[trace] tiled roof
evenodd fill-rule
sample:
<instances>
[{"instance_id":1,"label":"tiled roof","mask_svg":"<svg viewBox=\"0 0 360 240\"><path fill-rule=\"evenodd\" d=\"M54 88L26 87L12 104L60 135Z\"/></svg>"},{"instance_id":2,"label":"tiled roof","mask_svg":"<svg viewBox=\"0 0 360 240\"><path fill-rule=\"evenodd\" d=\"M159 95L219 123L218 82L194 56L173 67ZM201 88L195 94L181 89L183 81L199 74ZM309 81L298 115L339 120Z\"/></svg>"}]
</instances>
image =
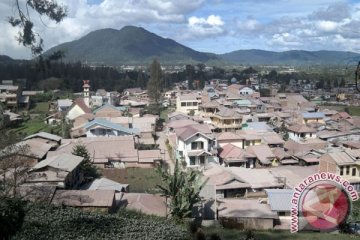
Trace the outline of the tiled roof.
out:
<instances>
[{"instance_id":1,"label":"tiled roof","mask_svg":"<svg viewBox=\"0 0 360 240\"><path fill-rule=\"evenodd\" d=\"M83 98L77 98L76 100L75 98L73 105L78 105L84 112L85 113L89 113L91 114L92 112L90 108L86 105Z\"/></svg>"}]
</instances>

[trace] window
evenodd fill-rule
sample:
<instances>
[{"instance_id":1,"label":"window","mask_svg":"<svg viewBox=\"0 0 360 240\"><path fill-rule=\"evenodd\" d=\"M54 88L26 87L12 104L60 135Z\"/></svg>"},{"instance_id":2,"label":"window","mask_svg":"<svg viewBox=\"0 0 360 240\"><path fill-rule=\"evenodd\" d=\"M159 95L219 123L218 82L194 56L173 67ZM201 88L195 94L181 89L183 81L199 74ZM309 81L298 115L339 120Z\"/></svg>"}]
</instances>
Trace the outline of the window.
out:
<instances>
[{"instance_id":1,"label":"window","mask_svg":"<svg viewBox=\"0 0 360 240\"><path fill-rule=\"evenodd\" d=\"M197 142L192 142L191 145L191 149L193 150L197 149Z\"/></svg>"},{"instance_id":2,"label":"window","mask_svg":"<svg viewBox=\"0 0 360 240\"><path fill-rule=\"evenodd\" d=\"M340 167L340 174L342 177L343 173L343 167Z\"/></svg>"},{"instance_id":3,"label":"window","mask_svg":"<svg viewBox=\"0 0 360 240\"><path fill-rule=\"evenodd\" d=\"M350 173L350 166L347 166L346 169L346 175L349 175Z\"/></svg>"},{"instance_id":4,"label":"window","mask_svg":"<svg viewBox=\"0 0 360 240\"><path fill-rule=\"evenodd\" d=\"M181 102L181 106L184 107L186 106L186 102Z\"/></svg>"},{"instance_id":5,"label":"window","mask_svg":"<svg viewBox=\"0 0 360 240\"><path fill-rule=\"evenodd\" d=\"M352 168L352 176L355 176L356 174L356 168Z\"/></svg>"},{"instance_id":6,"label":"window","mask_svg":"<svg viewBox=\"0 0 360 240\"><path fill-rule=\"evenodd\" d=\"M182 158L183 154L183 151L179 151L179 154Z\"/></svg>"},{"instance_id":7,"label":"window","mask_svg":"<svg viewBox=\"0 0 360 240\"><path fill-rule=\"evenodd\" d=\"M195 165L196 161L195 162L195 157L189 157L190 161L190 165L193 166L191 165Z\"/></svg>"},{"instance_id":8,"label":"window","mask_svg":"<svg viewBox=\"0 0 360 240\"><path fill-rule=\"evenodd\" d=\"M199 104L197 102L193 102L193 106L197 106Z\"/></svg>"},{"instance_id":9,"label":"window","mask_svg":"<svg viewBox=\"0 0 360 240\"><path fill-rule=\"evenodd\" d=\"M200 149L204 149L204 142L192 142L191 145L191 149L194 150Z\"/></svg>"}]
</instances>

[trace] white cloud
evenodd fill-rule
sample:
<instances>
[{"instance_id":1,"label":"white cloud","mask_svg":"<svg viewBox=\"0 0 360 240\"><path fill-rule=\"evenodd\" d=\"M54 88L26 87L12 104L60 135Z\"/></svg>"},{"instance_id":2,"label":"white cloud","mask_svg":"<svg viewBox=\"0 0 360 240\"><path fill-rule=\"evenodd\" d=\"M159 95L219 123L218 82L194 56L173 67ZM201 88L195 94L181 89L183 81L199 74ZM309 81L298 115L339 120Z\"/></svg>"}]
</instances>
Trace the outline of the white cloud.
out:
<instances>
[{"instance_id":1,"label":"white cloud","mask_svg":"<svg viewBox=\"0 0 360 240\"><path fill-rule=\"evenodd\" d=\"M188 19L188 29L187 27L188 34L184 37L188 38L197 37L205 37L217 35L221 34L225 32L224 26L224 22L221 18L220 16L215 15L211 15L206 18L193 16Z\"/></svg>"},{"instance_id":2,"label":"white cloud","mask_svg":"<svg viewBox=\"0 0 360 240\"><path fill-rule=\"evenodd\" d=\"M328 32L332 32L338 29L339 25L338 23L331 21L318 21L316 24L317 28L321 31Z\"/></svg>"}]
</instances>

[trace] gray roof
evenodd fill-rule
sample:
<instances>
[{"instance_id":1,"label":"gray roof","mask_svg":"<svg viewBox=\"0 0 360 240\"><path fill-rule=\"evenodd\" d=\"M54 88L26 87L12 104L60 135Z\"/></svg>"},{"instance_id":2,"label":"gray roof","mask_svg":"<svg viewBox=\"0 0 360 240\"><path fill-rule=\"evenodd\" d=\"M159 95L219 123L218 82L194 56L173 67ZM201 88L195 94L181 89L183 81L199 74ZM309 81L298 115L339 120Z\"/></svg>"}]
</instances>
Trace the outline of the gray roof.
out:
<instances>
[{"instance_id":1,"label":"gray roof","mask_svg":"<svg viewBox=\"0 0 360 240\"><path fill-rule=\"evenodd\" d=\"M35 138L41 138L50 140L54 141L59 142L62 140L62 137L52 134L45 132L41 132L34 134L26 137L26 138L23 139L25 140Z\"/></svg>"},{"instance_id":2,"label":"gray roof","mask_svg":"<svg viewBox=\"0 0 360 240\"><path fill-rule=\"evenodd\" d=\"M89 185L87 189L90 190L114 190L120 192L126 191L126 190L129 185L127 184L122 184L109 179L104 177L103 177L99 179L96 179Z\"/></svg>"},{"instance_id":3,"label":"gray roof","mask_svg":"<svg viewBox=\"0 0 360 240\"><path fill-rule=\"evenodd\" d=\"M306 113L302 113L302 117L306 119L322 118L325 118L325 114L322 112L304 112Z\"/></svg>"},{"instance_id":4,"label":"gray roof","mask_svg":"<svg viewBox=\"0 0 360 240\"><path fill-rule=\"evenodd\" d=\"M52 167L56 169L61 169L70 172L74 170L83 160L83 157L81 157L70 154L63 153L61 154L46 158L45 160L41 161L32 168L34 169L38 169L43 168L48 166Z\"/></svg>"},{"instance_id":5,"label":"gray roof","mask_svg":"<svg viewBox=\"0 0 360 240\"><path fill-rule=\"evenodd\" d=\"M268 202L272 211L290 211L291 209L291 200L294 190L292 189L265 189L266 192L268 196Z\"/></svg>"}]
</instances>

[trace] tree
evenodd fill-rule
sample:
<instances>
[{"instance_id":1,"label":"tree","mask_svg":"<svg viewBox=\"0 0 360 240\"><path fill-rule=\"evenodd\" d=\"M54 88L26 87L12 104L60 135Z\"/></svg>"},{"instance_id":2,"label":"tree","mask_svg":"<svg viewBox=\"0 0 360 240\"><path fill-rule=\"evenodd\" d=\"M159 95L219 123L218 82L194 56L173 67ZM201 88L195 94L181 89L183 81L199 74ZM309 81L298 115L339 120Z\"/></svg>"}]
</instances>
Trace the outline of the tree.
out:
<instances>
[{"instance_id":1,"label":"tree","mask_svg":"<svg viewBox=\"0 0 360 240\"><path fill-rule=\"evenodd\" d=\"M100 175L97 169L92 163L92 161L89 153L86 147L85 146L81 144L78 144L73 147L73 149L72 154L78 156L83 157L84 159L81 164L80 167L84 174L85 181L91 179L99 177Z\"/></svg>"},{"instance_id":2,"label":"tree","mask_svg":"<svg viewBox=\"0 0 360 240\"><path fill-rule=\"evenodd\" d=\"M155 104L159 104L160 102L161 95L163 88L164 84L163 83L164 81L160 63L155 59L150 66L150 78L148 82L147 88L149 97Z\"/></svg>"},{"instance_id":3,"label":"tree","mask_svg":"<svg viewBox=\"0 0 360 240\"><path fill-rule=\"evenodd\" d=\"M8 19L8 22L14 27L19 27L20 30L17 36L18 42L24 46L30 48L33 55L37 55L43 52L43 40L39 34L35 32L33 28L34 24L30 18L29 9L31 9L37 13L41 16L47 16L51 20L57 23L61 22L67 14L67 8L59 4L54 0L29 0L25 1L25 6L23 6L20 0L14 0L15 8L17 12L15 17L11 15Z\"/></svg>"},{"instance_id":4,"label":"tree","mask_svg":"<svg viewBox=\"0 0 360 240\"><path fill-rule=\"evenodd\" d=\"M9 198L1 196L0 199L0 239L11 239L11 236L15 235L21 228L23 224L25 216L25 203L19 199L15 198Z\"/></svg>"},{"instance_id":5,"label":"tree","mask_svg":"<svg viewBox=\"0 0 360 240\"><path fill-rule=\"evenodd\" d=\"M28 157L32 155L29 150L29 146L23 142L18 142L20 137L13 135L9 135L4 132L0 132L0 191L0 196L11 197L15 197L19 186L24 180L28 171L31 166L31 161L28 160Z\"/></svg>"},{"instance_id":6,"label":"tree","mask_svg":"<svg viewBox=\"0 0 360 240\"><path fill-rule=\"evenodd\" d=\"M160 166L157 170L163 182L163 185L157 185L157 189L162 193L162 195L170 198L170 213L172 217L178 220L182 220L186 217L190 217L192 209L195 204L201 201L200 192L206 182L200 183L200 176L199 172L192 169L186 170L182 168L178 160L176 160L174 170L172 175L167 169L165 169Z\"/></svg>"}]
</instances>

